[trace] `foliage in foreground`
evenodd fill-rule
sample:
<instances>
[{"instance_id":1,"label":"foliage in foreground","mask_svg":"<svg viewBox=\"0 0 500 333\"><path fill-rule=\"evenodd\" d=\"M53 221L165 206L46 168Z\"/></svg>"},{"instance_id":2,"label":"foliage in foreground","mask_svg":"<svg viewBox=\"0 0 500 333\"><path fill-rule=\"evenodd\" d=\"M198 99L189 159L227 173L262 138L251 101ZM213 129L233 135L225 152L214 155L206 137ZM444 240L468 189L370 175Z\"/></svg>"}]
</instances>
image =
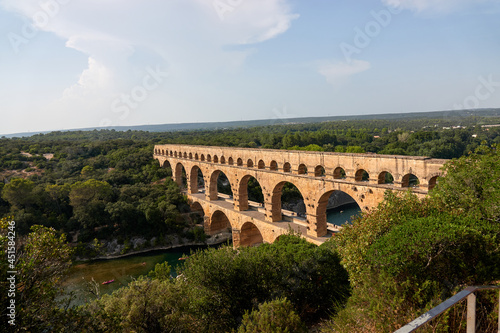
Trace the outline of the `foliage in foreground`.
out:
<instances>
[{"instance_id":1,"label":"foliage in foreground","mask_svg":"<svg viewBox=\"0 0 500 333\"><path fill-rule=\"evenodd\" d=\"M395 330L469 285L500 284L500 237L499 216L500 192L498 181L500 175L499 150L482 147L476 154L451 161L445 166L447 174L428 198L419 199L410 192L399 195L390 192L377 210L364 216L342 231L329 245L338 251L349 274L353 289L348 305L323 327L325 332L335 331L344 332L386 332ZM479 297L479 329L487 333L498 321L498 302L491 293L481 293ZM433 321L428 329L435 331L456 332L463 328L464 306L459 305Z\"/></svg>"},{"instance_id":2,"label":"foliage in foreground","mask_svg":"<svg viewBox=\"0 0 500 333\"><path fill-rule=\"evenodd\" d=\"M89 325L96 331L116 331L157 332L171 331L180 332L229 332L237 329L245 316L247 325L268 325L270 319L261 312L270 307L274 312L273 318L292 328L303 328L303 322L316 321L325 315L333 305L343 303L348 295L347 272L340 266L339 257L329 249L315 246L296 236L284 235L274 244L267 244L257 247L235 250L230 247L200 251L191 255L178 278L173 280L166 278L164 273L169 269L160 266L150 275L154 278L142 278L110 295L105 296L81 308L81 316L90 320ZM259 314L259 304L266 303L262 306ZM286 301L272 301L286 298Z\"/></svg>"}]
</instances>

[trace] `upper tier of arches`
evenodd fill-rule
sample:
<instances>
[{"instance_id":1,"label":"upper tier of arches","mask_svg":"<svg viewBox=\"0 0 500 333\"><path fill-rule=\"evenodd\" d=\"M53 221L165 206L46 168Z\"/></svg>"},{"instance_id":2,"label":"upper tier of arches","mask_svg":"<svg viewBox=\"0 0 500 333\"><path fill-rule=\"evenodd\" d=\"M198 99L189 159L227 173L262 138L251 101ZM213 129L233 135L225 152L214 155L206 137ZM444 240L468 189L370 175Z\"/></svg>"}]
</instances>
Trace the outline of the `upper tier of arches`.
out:
<instances>
[{"instance_id":1,"label":"upper tier of arches","mask_svg":"<svg viewBox=\"0 0 500 333\"><path fill-rule=\"evenodd\" d=\"M436 185L438 177L442 174L439 169L445 161L421 157L393 156L370 154L348 154L319 152L289 151L195 146L173 145L159 145L154 148L155 155L170 157L243 168L257 169L261 171L289 173L303 176L352 182L362 182L391 187L408 187L430 190ZM171 146L170 149L164 146Z\"/></svg>"}]
</instances>

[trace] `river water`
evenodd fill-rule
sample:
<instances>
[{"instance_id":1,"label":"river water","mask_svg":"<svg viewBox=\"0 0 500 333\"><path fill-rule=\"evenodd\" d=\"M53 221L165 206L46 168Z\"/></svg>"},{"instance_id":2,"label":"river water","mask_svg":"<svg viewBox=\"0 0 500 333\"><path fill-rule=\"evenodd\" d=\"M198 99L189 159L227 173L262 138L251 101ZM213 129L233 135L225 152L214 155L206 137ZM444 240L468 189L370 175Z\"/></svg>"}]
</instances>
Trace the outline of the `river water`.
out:
<instances>
[{"instance_id":1,"label":"river water","mask_svg":"<svg viewBox=\"0 0 500 333\"><path fill-rule=\"evenodd\" d=\"M338 225L342 225L348 223L350 223L353 217L357 216L361 213L361 209L359 208L358 204L354 203L350 203L345 205L344 205L331 209L327 210L327 222L333 224Z\"/></svg>"},{"instance_id":2,"label":"river water","mask_svg":"<svg viewBox=\"0 0 500 333\"><path fill-rule=\"evenodd\" d=\"M178 259L189 255L192 250L206 248L206 246L187 246L178 248L165 250L156 250L146 253L129 256L117 259L101 260L97 260L81 263L77 263L72 266L67 277L63 283L63 287L67 295L73 292L75 299L71 302L71 306L80 305L94 298L90 293L85 291L88 283L93 278L99 285L101 295L104 294L110 294L121 287L125 286L133 280L142 275L146 275L149 271L153 270L156 264L167 261L172 268L171 272L172 276L176 276L176 268L184 262ZM103 281L115 280L113 283L102 285Z\"/></svg>"}]
</instances>

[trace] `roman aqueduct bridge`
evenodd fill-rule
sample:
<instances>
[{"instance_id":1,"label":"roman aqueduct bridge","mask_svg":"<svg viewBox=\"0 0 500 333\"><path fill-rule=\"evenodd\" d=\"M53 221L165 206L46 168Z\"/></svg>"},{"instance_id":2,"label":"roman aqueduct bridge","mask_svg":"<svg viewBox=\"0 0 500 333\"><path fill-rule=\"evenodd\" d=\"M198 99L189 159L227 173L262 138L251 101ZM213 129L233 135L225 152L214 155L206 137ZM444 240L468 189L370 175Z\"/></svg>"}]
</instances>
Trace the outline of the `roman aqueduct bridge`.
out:
<instances>
[{"instance_id":1,"label":"roman aqueduct bridge","mask_svg":"<svg viewBox=\"0 0 500 333\"><path fill-rule=\"evenodd\" d=\"M332 227L327 225L326 212L329 196L336 191L341 191L351 196L363 211L369 211L377 206L383 199L385 190L405 191L409 188L419 196L424 196L435 186L437 179L442 173L441 168L446 160L415 156L405 156L278 150L167 144L154 146L154 156L162 167L172 167L172 177L179 185L187 187L187 195L193 210L200 211L204 217L204 225L206 233L211 235L226 230L231 230L233 237L233 244L246 246L266 242L272 243L280 235L287 232L290 228L302 233L307 240L317 244L326 241L331 234ZM282 210L281 197L283 186L288 182L296 186L302 195L305 206L305 217L299 217L290 212ZM260 185L264 199L263 205L248 201L248 182L253 176ZM227 176L233 194L231 198L217 192L217 180L221 172ZM201 173L205 186L200 188L199 181Z\"/></svg>"}]
</instances>

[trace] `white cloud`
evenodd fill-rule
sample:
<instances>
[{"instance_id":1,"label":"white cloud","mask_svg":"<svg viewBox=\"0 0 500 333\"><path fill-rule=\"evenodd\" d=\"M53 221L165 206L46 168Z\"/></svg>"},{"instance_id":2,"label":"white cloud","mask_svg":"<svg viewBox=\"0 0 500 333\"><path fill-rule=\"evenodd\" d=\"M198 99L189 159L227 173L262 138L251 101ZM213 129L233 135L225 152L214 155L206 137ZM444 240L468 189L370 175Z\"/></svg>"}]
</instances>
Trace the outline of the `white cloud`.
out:
<instances>
[{"instance_id":1,"label":"white cloud","mask_svg":"<svg viewBox=\"0 0 500 333\"><path fill-rule=\"evenodd\" d=\"M49 0L42 2L38 0L0 0L0 4L7 10L14 11L33 21L38 21L37 28L54 33L66 41L66 46L86 54L89 59L89 66L81 74L79 80L65 90L61 98L50 105L51 110L84 114L91 109L97 114L109 111L110 105L117 93L130 91L144 77L146 68L159 65L168 70L177 84L187 83L214 72L229 72L240 67L255 50L241 45L253 44L274 38L289 29L292 21L296 18L286 0L248 0L234 1L220 0L233 7L221 19L213 5L215 0L189 0L175 1L153 0L148 1L98 0ZM100 119L87 119L85 126L98 123ZM52 9L42 8L44 3L53 3ZM35 17L49 18L41 21ZM227 47L239 45L238 49Z\"/></svg>"},{"instance_id":2,"label":"white cloud","mask_svg":"<svg viewBox=\"0 0 500 333\"><path fill-rule=\"evenodd\" d=\"M366 61L353 59L350 63L342 62L330 62L332 61L325 62L319 65L318 72L326 78L327 82L331 84L336 85L343 83L348 77L361 72L368 70L370 67L370 63Z\"/></svg>"},{"instance_id":3,"label":"white cloud","mask_svg":"<svg viewBox=\"0 0 500 333\"><path fill-rule=\"evenodd\" d=\"M490 2L494 2L498 3L498 0L381 0L385 5L390 6L396 8L412 10L418 12L434 12L438 13L449 12L460 9L470 6Z\"/></svg>"}]
</instances>

